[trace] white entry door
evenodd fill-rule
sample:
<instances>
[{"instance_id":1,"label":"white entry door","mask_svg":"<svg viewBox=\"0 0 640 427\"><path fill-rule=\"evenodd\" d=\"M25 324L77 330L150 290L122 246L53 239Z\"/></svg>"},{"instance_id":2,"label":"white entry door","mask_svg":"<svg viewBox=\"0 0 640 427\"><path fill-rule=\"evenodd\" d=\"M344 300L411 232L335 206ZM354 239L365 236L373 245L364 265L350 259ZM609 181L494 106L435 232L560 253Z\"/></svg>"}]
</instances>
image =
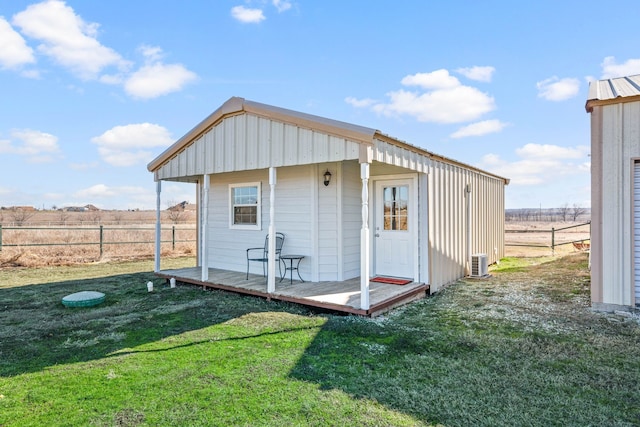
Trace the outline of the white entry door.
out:
<instances>
[{"instance_id":1,"label":"white entry door","mask_svg":"<svg viewBox=\"0 0 640 427\"><path fill-rule=\"evenodd\" d=\"M414 278L414 241L417 231L412 229L415 222L413 217L416 203L413 199L413 182L410 178L409 179L395 180L376 181L374 240L375 263L374 270L376 275L409 278Z\"/></svg>"}]
</instances>

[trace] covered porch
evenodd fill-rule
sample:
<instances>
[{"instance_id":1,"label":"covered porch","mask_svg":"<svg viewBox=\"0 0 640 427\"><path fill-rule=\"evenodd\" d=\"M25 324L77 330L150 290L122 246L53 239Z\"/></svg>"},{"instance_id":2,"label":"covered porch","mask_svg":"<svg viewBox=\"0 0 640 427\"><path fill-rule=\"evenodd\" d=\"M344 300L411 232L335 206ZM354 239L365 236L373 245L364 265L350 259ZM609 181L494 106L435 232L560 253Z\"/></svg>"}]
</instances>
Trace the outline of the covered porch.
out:
<instances>
[{"instance_id":1,"label":"covered porch","mask_svg":"<svg viewBox=\"0 0 640 427\"><path fill-rule=\"evenodd\" d=\"M396 285L374 282L370 282L369 295L369 305L368 309L363 309L360 299L361 291L361 281L359 277L344 281L302 282L294 279L292 284L288 277L281 281L277 277L274 291L268 293L266 280L263 276L250 274L248 281L244 273L219 269L209 268L207 280L202 281L202 269L197 267L172 270L163 270L156 272L157 276L170 280L172 278L179 282L243 294L289 302L320 309L334 311L340 313L374 317L398 305L405 304L413 300L419 299L429 294L429 285L414 282L403 285Z\"/></svg>"}]
</instances>

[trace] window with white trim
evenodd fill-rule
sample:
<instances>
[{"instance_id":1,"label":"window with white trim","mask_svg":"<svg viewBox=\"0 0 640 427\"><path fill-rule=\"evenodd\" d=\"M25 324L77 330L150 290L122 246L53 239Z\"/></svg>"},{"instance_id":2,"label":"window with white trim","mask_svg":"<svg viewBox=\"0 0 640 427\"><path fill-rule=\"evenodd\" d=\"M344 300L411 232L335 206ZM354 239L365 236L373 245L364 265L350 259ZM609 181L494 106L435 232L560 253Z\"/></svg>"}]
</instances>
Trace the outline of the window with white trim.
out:
<instances>
[{"instance_id":1,"label":"window with white trim","mask_svg":"<svg viewBox=\"0 0 640 427\"><path fill-rule=\"evenodd\" d=\"M229 185L230 205L230 228L260 230L261 228L261 186L260 182L251 183L233 184Z\"/></svg>"}]
</instances>

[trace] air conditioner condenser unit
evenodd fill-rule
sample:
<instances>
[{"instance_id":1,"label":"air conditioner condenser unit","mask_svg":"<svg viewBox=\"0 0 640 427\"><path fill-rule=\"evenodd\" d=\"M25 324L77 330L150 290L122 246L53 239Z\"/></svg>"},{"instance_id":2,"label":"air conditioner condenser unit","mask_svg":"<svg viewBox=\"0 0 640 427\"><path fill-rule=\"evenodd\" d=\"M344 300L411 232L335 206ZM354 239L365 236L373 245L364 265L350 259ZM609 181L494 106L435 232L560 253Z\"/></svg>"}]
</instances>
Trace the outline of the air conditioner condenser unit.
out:
<instances>
[{"instance_id":1,"label":"air conditioner condenser unit","mask_svg":"<svg viewBox=\"0 0 640 427\"><path fill-rule=\"evenodd\" d=\"M473 254L471 262L471 277L484 277L488 276L488 260L486 254Z\"/></svg>"}]
</instances>

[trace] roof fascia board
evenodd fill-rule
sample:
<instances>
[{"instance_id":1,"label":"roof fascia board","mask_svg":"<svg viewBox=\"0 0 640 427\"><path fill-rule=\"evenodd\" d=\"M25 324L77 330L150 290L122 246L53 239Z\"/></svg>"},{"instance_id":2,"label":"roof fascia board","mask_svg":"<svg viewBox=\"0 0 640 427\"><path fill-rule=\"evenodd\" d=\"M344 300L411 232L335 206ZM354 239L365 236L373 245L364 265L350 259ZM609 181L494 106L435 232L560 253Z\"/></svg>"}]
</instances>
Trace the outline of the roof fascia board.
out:
<instances>
[{"instance_id":1,"label":"roof fascia board","mask_svg":"<svg viewBox=\"0 0 640 427\"><path fill-rule=\"evenodd\" d=\"M640 101L640 95L635 96L623 97L620 96L604 100L596 99L589 99L586 103L585 108L588 113L592 113L594 106L600 106L616 104L623 103L636 102Z\"/></svg>"}]
</instances>

